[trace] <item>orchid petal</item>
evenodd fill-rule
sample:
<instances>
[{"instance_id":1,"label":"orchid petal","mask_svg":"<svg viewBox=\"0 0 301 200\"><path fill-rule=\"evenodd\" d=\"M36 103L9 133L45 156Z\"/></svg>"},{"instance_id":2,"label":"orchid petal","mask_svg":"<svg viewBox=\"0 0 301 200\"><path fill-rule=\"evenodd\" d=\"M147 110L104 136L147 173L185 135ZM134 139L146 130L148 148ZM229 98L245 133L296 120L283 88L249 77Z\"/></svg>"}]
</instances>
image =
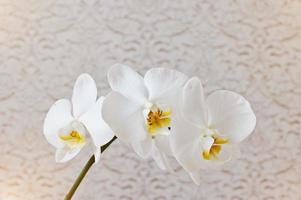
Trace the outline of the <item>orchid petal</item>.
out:
<instances>
[{"instance_id":1,"label":"orchid petal","mask_svg":"<svg viewBox=\"0 0 301 200\"><path fill-rule=\"evenodd\" d=\"M60 163L64 163L72 159L80 152L81 148L72 149L65 147L61 148L58 148L56 151L55 158L56 162Z\"/></svg>"},{"instance_id":2,"label":"orchid petal","mask_svg":"<svg viewBox=\"0 0 301 200\"><path fill-rule=\"evenodd\" d=\"M183 168L188 171L196 171L200 169L202 162L202 151L200 141L200 129L196 126L185 120L178 117L174 124L173 131L170 135L170 143L172 152L176 159Z\"/></svg>"},{"instance_id":3,"label":"orchid petal","mask_svg":"<svg viewBox=\"0 0 301 200\"><path fill-rule=\"evenodd\" d=\"M173 170L168 159L167 155L163 152L157 147L156 141L153 141L153 143L152 148L153 146L152 153L152 158L153 158L160 169L165 171L165 170L169 172L173 172Z\"/></svg>"},{"instance_id":4,"label":"orchid petal","mask_svg":"<svg viewBox=\"0 0 301 200\"><path fill-rule=\"evenodd\" d=\"M114 134L110 127L109 127L103 119L101 114L102 106L104 99L104 97L102 97L98 99L98 101L91 106L88 112L87 112L79 118L79 122L80 120L85 126L90 134L95 145L95 146L99 147L109 142L114 136Z\"/></svg>"},{"instance_id":5,"label":"orchid petal","mask_svg":"<svg viewBox=\"0 0 301 200\"><path fill-rule=\"evenodd\" d=\"M200 170L204 162L202 155L202 150L200 147L200 142L196 140L197 141L193 141L191 144L183 146L181 149L181 151L177 151L177 154L174 155L176 159L183 168L187 171L195 171Z\"/></svg>"},{"instance_id":6,"label":"orchid petal","mask_svg":"<svg viewBox=\"0 0 301 200\"><path fill-rule=\"evenodd\" d=\"M61 100L56 101L52 106L46 116L44 123L43 131L46 138L49 143L58 148L60 148L64 145L60 138L59 137L59 130L65 127L74 120L71 113L71 104L69 100L65 99L61 99Z\"/></svg>"},{"instance_id":7,"label":"orchid petal","mask_svg":"<svg viewBox=\"0 0 301 200\"><path fill-rule=\"evenodd\" d=\"M201 184L200 175L200 170L199 170L195 172L190 172L189 174L191 178L194 182L196 185L200 185Z\"/></svg>"},{"instance_id":8,"label":"orchid petal","mask_svg":"<svg viewBox=\"0 0 301 200\"><path fill-rule=\"evenodd\" d=\"M185 118L192 123L196 125L201 126L207 125L207 106L205 102L204 95L204 93L202 85L199 79L195 77L189 80L184 87L183 92L182 111Z\"/></svg>"},{"instance_id":9,"label":"orchid petal","mask_svg":"<svg viewBox=\"0 0 301 200\"><path fill-rule=\"evenodd\" d=\"M152 149L152 139L150 135L148 135L145 140L139 141L133 141L132 140L131 145L136 153L142 158L145 159L149 157Z\"/></svg>"},{"instance_id":10,"label":"orchid petal","mask_svg":"<svg viewBox=\"0 0 301 200\"><path fill-rule=\"evenodd\" d=\"M119 93L112 91L106 98L103 103L102 115L106 123L109 124L112 129L115 133L117 137L125 142L129 143L133 141L139 141L143 140L147 137L148 133L146 131L145 124L145 120L143 116L143 112L141 106L136 103L131 101Z\"/></svg>"},{"instance_id":11,"label":"orchid petal","mask_svg":"<svg viewBox=\"0 0 301 200\"><path fill-rule=\"evenodd\" d=\"M248 101L243 97L236 93L224 90L223 90L212 93L207 99L209 110L210 125L217 129L219 132L229 138L230 142L235 143L241 142L243 140L254 130L256 123L256 117Z\"/></svg>"},{"instance_id":12,"label":"orchid petal","mask_svg":"<svg viewBox=\"0 0 301 200\"><path fill-rule=\"evenodd\" d=\"M169 135L158 135L155 137L155 141L156 145L160 151L164 152L167 155L172 155L172 151L170 146Z\"/></svg>"},{"instance_id":13,"label":"orchid petal","mask_svg":"<svg viewBox=\"0 0 301 200\"><path fill-rule=\"evenodd\" d=\"M114 64L116 65L112 66L108 73L108 80L112 90L120 93L127 98L140 104L145 104L148 97L148 93L146 88L144 84L144 81L141 75L140 75L128 66L119 64Z\"/></svg>"},{"instance_id":14,"label":"orchid petal","mask_svg":"<svg viewBox=\"0 0 301 200\"><path fill-rule=\"evenodd\" d=\"M96 102L97 94L97 90L95 82L91 76L87 74L83 74L78 77L74 86L72 98L73 110L74 117L77 118L89 110L90 106L94 104Z\"/></svg>"},{"instance_id":15,"label":"orchid petal","mask_svg":"<svg viewBox=\"0 0 301 200\"><path fill-rule=\"evenodd\" d=\"M101 157L101 151L100 147L98 147L94 145L93 144L94 151L94 155L95 163L98 163Z\"/></svg>"},{"instance_id":16,"label":"orchid petal","mask_svg":"<svg viewBox=\"0 0 301 200\"><path fill-rule=\"evenodd\" d=\"M200 128L191 123L180 117L179 117L174 120L174 121L172 129L172 132L169 137L171 149L173 153L174 154L178 154L178 152L182 152L182 150L185 146L189 146L193 144L196 141L200 141Z\"/></svg>"},{"instance_id":17,"label":"orchid petal","mask_svg":"<svg viewBox=\"0 0 301 200\"><path fill-rule=\"evenodd\" d=\"M149 100L151 101L160 99L164 98L168 98L174 101L175 99L173 98L175 94L177 94L179 89L184 86L187 80L188 79L186 75L178 71L170 69L162 68L153 68L146 72L144 79L145 84L148 89L149 93Z\"/></svg>"}]
</instances>

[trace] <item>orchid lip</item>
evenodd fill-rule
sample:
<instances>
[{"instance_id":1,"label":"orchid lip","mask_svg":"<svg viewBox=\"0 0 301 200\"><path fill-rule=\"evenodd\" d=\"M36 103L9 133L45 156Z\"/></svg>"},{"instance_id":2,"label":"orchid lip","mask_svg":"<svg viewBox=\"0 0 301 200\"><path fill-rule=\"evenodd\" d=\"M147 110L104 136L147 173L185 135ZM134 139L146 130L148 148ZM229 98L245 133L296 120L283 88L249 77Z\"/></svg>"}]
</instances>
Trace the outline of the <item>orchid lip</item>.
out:
<instances>
[{"instance_id":1,"label":"orchid lip","mask_svg":"<svg viewBox=\"0 0 301 200\"><path fill-rule=\"evenodd\" d=\"M77 121L74 121L65 127L59 130L59 131L58 135L61 140L62 141L63 141L65 145L72 149L75 148L82 148L86 143L87 139L86 134L87 136L87 131L83 124L82 123Z\"/></svg>"},{"instance_id":2,"label":"orchid lip","mask_svg":"<svg viewBox=\"0 0 301 200\"><path fill-rule=\"evenodd\" d=\"M207 129L206 127L201 129L201 136L200 138L202 142L201 147L202 145L202 154L201 152L202 157L206 160L218 160L218 156L222 150L222 145L226 144L229 142L227 138L225 138L221 137L218 131L212 127L208 127Z\"/></svg>"},{"instance_id":3,"label":"orchid lip","mask_svg":"<svg viewBox=\"0 0 301 200\"><path fill-rule=\"evenodd\" d=\"M152 106L152 108L146 111L149 113L145 113L146 121L146 128L148 132L152 137L154 139L156 136L161 135L168 136L170 133L171 128L170 123L171 125L171 119L170 117L172 113L171 109L164 110L158 107L154 106Z\"/></svg>"}]
</instances>

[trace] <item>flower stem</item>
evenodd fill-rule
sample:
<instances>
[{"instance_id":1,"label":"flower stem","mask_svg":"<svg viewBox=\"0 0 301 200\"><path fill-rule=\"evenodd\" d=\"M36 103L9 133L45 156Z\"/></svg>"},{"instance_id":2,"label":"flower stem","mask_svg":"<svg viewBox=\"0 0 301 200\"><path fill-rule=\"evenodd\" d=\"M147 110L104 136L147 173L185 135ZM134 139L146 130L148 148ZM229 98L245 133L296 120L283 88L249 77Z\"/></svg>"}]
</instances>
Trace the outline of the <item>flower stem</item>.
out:
<instances>
[{"instance_id":1,"label":"flower stem","mask_svg":"<svg viewBox=\"0 0 301 200\"><path fill-rule=\"evenodd\" d=\"M71 200L73 196L80 184L91 167L95 162L95 158L94 155L90 157L90 158L80 173L73 185L68 193L65 197L64 200ZM118 137L114 136L111 141L110 141L106 144L101 147L101 153L103 153L117 138Z\"/></svg>"}]
</instances>

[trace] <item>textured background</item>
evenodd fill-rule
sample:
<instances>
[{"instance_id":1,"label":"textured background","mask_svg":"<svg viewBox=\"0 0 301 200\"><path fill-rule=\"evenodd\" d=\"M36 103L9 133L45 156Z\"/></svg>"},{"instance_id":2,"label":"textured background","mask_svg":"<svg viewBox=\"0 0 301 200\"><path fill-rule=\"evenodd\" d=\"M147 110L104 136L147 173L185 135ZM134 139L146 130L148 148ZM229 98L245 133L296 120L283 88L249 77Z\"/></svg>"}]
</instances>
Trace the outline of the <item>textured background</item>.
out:
<instances>
[{"instance_id":1,"label":"textured background","mask_svg":"<svg viewBox=\"0 0 301 200\"><path fill-rule=\"evenodd\" d=\"M76 159L67 164L55 164L54 159L54 150L45 140L42 135L42 125L45 114L52 103L57 99L71 95L72 87L77 76L83 72L91 73L98 83L100 93L106 94L109 90L106 80L106 70L116 62L126 63L133 66L141 73L154 66L175 68L188 74L201 77L205 85L207 94L216 89L229 89L240 93L250 100L258 117L258 123L255 133L242 144L242 158L221 171L202 174L203 184L199 187L195 186L181 169L174 175L161 172L152 161L143 161L124 145L117 143L105 154L103 161L95 166L76 195L77 200L219 200L301 200L301 194L301 15L301 0L115 0L0 0L0 178L0 200L57 200L62 198L89 156L85 151Z\"/></svg>"}]
</instances>

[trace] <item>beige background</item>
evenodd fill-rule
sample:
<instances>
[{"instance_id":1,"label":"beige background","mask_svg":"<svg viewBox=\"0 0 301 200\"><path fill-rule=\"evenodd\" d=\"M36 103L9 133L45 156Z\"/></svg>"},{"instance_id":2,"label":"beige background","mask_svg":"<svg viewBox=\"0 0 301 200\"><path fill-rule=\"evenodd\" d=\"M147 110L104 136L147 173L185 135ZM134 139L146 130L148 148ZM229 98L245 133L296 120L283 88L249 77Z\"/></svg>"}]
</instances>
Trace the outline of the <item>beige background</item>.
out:
<instances>
[{"instance_id":1,"label":"beige background","mask_svg":"<svg viewBox=\"0 0 301 200\"><path fill-rule=\"evenodd\" d=\"M89 156L85 151L78 158L67 164L55 164L54 159L54 150L44 139L42 133L42 124L47 110L56 99L71 95L73 83L78 75L83 72L91 73L96 80L101 94L106 94L109 90L106 80L106 70L116 62L127 63L142 73L154 66L175 68L193 76L201 77L205 85L207 94L216 89L229 89L240 93L250 100L258 117L258 123L255 133L242 144L242 156L240 160L228 166L222 171L202 174L203 182L200 188L195 186L180 168L175 175L162 173L152 161L143 161L124 145L117 143L106 153L102 162L95 166L76 195L76 200L117 200L260 200L301 200L301 19L301 1L293 0L98 0L0 0L0 180L0 200L60 200Z\"/></svg>"}]
</instances>

